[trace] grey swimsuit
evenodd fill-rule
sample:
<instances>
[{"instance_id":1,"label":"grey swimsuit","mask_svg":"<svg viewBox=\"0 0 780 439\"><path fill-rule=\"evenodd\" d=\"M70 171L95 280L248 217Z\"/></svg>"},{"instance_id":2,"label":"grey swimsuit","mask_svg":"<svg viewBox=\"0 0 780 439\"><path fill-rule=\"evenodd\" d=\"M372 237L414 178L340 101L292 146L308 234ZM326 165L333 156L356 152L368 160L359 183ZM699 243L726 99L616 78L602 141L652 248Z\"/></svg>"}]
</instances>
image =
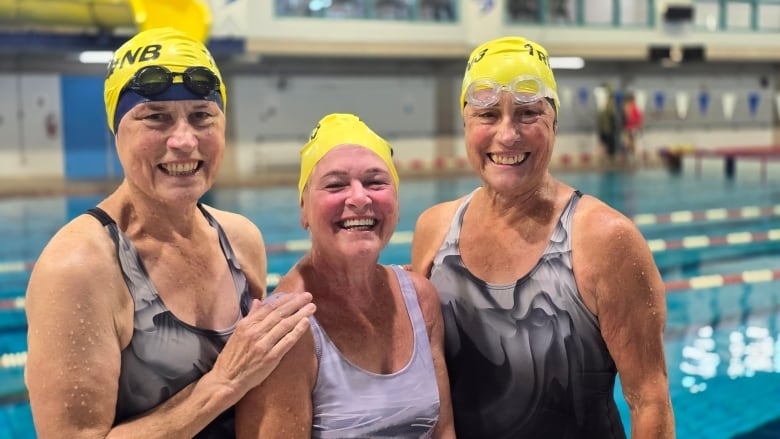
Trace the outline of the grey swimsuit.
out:
<instances>
[{"instance_id":1,"label":"grey swimsuit","mask_svg":"<svg viewBox=\"0 0 780 439\"><path fill-rule=\"evenodd\" d=\"M119 228L113 219L100 208L93 208L86 212L100 220L116 245L117 252L124 278L134 302L134 328L131 342L122 352L116 413L114 423L118 424L157 406L200 377L212 368L217 357L235 328L235 324L228 328L220 330L197 328L181 321L169 311L158 294L133 244ZM248 312L251 301L248 284L223 230L213 217L199 204L199 208L208 221L217 231L222 249L233 277L242 315L236 317L236 322ZM229 438L235 436L233 410L229 409L198 434L196 438Z\"/></svg>"},{"instance_id":2,"label":"grey swimsuit","mask_svg":"<svg viewBox=\"0 0 780 439\"><path fill-rule=\"evenodd\" d=\"M571 219L581 194L576 190L563 212L542 257L527 275L510 284L490 284L476 277L464 266L459 251L459 237L464 214L474 192L468 196L456 212L444 242L434 259L430 277L440 294L445 325L446 356L450 379L456 430L459 439L544 438L625 438L625 432L613 397L616 368L600 333L598 320L582 302L573 274L571 251Z\"/></svg>"},{"instance_id":3,"label":"grey swimsuit","mask_svg":"<svg viewBox=\"0 0 780 439\"><path fill-rule=\"evenodd\" d=\"M431 436L438 419L439 407L439 395L427 330L417 299L416 291L408 274L398 267L392 266L399 280L407 311L412 323L414 335L414 347L412 356L408 364L398 372L386 375L369 372L354 365L345 358L324 331L315 318L310 319L319 366L316 385L312 392L313 414L312 438L427 438Z\"/></svg>"}]
</instances>

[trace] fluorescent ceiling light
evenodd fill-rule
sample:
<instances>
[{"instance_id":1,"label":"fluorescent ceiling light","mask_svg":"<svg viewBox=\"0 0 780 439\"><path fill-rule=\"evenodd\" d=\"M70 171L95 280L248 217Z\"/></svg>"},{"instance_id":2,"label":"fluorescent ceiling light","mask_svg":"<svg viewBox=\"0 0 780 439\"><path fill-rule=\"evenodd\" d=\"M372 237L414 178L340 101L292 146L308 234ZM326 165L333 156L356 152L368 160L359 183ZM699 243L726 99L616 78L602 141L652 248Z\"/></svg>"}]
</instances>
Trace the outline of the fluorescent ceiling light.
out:
<instances>
[{"instance_id":1,"label":"fluorescent ceiling light","mask_svg":"<svg viewBox=\"0 0 780 439\"><path fill-rule=\"evenodd\" d=\"M106 64L111 61L113 55L113 51L85 51L80 53L79 57L79 61L86 64L95 63L102 64Z\"/></svg>"},{"instance_id":2,"label":"fluorescent ceiling light","mask_svg":"<svg viewBox=\"0 0 780 439\"><path fill-rule=\"evenodd\" d=\"M571 69L575 70L584 68L585 63L584 59L580 57L550 57L550 64L552 69ZM108 51L85 51L80 53L79 58L79 62L87 64L91 63L106 64L111 61L114 52Z\"/></svg>"},{"instance_id":3,"label":"fluorescent ceiling light","mask_svg":"<svg viewBox=\"0 0 780 439\"><path fill-rule=\"evenodd\" d=\"M585 63L584 59L580 57L550 57L550 65L552 69L570 69L575 70L584 68Z\"/></svg>"}]
</instances>

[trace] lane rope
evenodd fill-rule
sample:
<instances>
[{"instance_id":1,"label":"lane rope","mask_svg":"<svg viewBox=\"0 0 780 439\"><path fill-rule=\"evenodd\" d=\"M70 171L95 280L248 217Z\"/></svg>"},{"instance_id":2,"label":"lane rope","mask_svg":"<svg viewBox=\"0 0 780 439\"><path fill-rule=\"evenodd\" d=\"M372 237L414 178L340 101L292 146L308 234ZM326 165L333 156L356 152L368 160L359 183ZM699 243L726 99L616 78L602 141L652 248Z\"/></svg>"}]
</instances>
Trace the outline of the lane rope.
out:
<instances>
[{"instance_id":1,"label":"lane rope","mask_svg":"<svg viewBox=\"0 0 780 439\"><path fill-rule=\"evenodd\" d=\"M639 214L632 217L632 219L637 226L665 224L682 224L698 222L712 222L739 219L756 219L764 217L768 218L780 216L780 205L772 206L748 206L732 209L718 208L699 211L692 211L686 210L657 214Z\"/></svg>"},{"instance_id":2,"label":"lane rope","mask_svg":"<svg viewBox=\"0 0 780 439\"><path fill-rule=\"evenodd\" d=\"M685 291L716 288L732 284L752 284L770 282L780 279L780 270L767 270L751 270L736 274L722 275L706 275L693 277L688 279L665 282L666 293L677 293ZM4 369L23 368L27 360L27 351L11 353L0 354L0 370ZM0 300L0 310L11 309L24 309L24 297L16 297L18 298ZM273 276L269 275L269 287ZM274 279L278 282L278 278Z\"/></svg>"},{"instance_id":3,"label":"lane rope","mask_svg":"<svg viewBox=\"0 0 780 439\"><path fill-rule=\"evenodd\" d=\"M697 276L682 280L664 282L667 293L691 290L715 288L733 284L752 284L770 282L780 279L780 270L763 269L761 270L751 270L740 273L723 275L716 275L718 274Z\"/></svg>"},{"instance_id":4,"label":"lane rope","mask_svg":"<svg viewBox=\"0 0 780 439\"><path fill-rule=\"evenodd\" d=\"M713 237L702 235L689 236L674 240L651 239L646 242L653 253L682 249L688 250L727 246L734 246L765 242L780 241L780 229L771 229L764 232L736 232L721 236ZM294 240L284 244L266 246L268 254L277 253L302 253L310 249L310 242L306 240ZM0 275L5 274L22 273L32 269L33 262L0 262ZM388 245L409 245L412 241L412 232L395 232ZM269 273L269 277L278 280L279 274Z\"/></svg>"},{"instance_id":5,"label":"lane rope","mask_svg":"<svg viewBox=\"0 0 780 439\"><path fill-rule=\"evenodd\" d=\"M776 270L768 269L761 269L757 270L750 270L739 273L721 275L719 274L697 276L685 279L665 282L665 287L667 292L675 292L683 290L693 290L713 288L734 284L751 284L771 282L776 280L780 280L780 269ZM19 311L25 309L25 298L22 296L12 298L0 299L0 311ZM269 288L277 286L282 275L275 273L270 273L267 277L267 284Z\"/></svg>"}]
</instances>

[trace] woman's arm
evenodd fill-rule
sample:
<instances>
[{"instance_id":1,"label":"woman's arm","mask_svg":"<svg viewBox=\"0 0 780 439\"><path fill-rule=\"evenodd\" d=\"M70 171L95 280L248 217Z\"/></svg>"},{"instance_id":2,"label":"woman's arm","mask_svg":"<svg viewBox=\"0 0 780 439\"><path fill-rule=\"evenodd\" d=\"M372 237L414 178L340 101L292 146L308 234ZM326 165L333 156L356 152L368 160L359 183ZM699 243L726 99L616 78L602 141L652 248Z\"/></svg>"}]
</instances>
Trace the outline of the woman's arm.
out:
<instances>
[{"instance_id":1,"label":"woman's arm","mask_svg":"<svg viewBox=\"0 0 780 439\"><path fill-rule=\"evenodd\" d=\"M120 366L120 348L127 344L132 330L132 304L118 268L110 238L97 222L81 218L74 221L57 233L38 258L31 274L26 295L26 309L28 325L28 355L25 374L37 437L106 437L110 431L114 418Z\"/></svg>"},{"instance_id":2,"label":"woman's arm","mask_svg":"<svg viewBox=\"0 0 780 439\"><path fill-rule=\"evenodd\" d=\"M453 416L448 373L445 361L444 344L444 326L438 294L433 284L427 279L415 273L410 273L416 289L421 310L427 327L439 393L440 407L439 418L434 431L433 438L455 438Z\"/></svg>"},{"instance_id":3,"label":"woman's arm","mask_svg":"<svg viewBox=\"0 0 780 439\"><path fill-rule=\"evenodd\" d=\"M585 209L572 234L574 238L575 273L584 295L593 298L591 305L599 320L602 335L618 369L624 396L630 408L632 438L674 438L674 420L670 397L663 341L666 314L665 287L648 246L638 229L628 218L599 202L586 201L594 206Z\"/></svg>"},{"instance_id":4,"label":"woman's arm","mask_svg":"<svg viewBox=\"0 0 780 439\"><path fill-rule=\"evenodd\" d=\"M142 415L113 428L120 367L120 353L132 337L133 305L117 263L114 244L99 224L88 217L81 217L62 230L43 251L34 268L27 291L28 343L29 347L26 378L36 430L39 437L99 438L138 437L140 431L145 438L192 437L201 430L218 415L237 402L244 393L267 377L285 354L305 332L314 307L308 294L289 295L266 307L255 301L248 316L240 321L212 370L159 406Z\"/></svg>"},{"instance_id":5,"label":"woman's arm","mask_svg":"<svg viewBox=\"0 0 780 439\"><path fill-rule=\"evenodd\" d=\"M307 439L311 437L312 421L312 392L316 378L316 360L311 332L309 330L282 360L280 364L263 383L249 391L236 406L236 435L237 439L264 438Z\"/></svg>"},{"instance_id":6,"label":"woman's arm","mask_svg":"<svg viewBox=\"0 0 780 439\"><path fill-rule=\"evenodd\" d=\"M418 217L413 235L411 255L411 269L415 272L429 278L434 256L443 242L449 227L450 222L459 204L459 201L452 201L433 206L425 211Z\"/></svg>"}]
</instances>

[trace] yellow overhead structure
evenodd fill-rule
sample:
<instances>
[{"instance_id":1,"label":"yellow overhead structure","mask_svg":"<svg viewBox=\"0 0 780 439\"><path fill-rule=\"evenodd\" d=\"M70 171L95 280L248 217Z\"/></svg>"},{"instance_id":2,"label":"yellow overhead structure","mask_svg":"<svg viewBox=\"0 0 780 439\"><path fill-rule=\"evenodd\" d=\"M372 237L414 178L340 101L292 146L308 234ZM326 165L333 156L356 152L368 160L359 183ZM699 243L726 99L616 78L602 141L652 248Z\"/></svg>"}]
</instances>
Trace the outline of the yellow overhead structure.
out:
<instances>
[{"instance_id":1,"label":"yellow overhead structure","mask_svg":"<svg viewBox=\"0 0 780 439\"><path fill-rule=\"evenodd\" d=\"M111 30L117 28L135 28L139 31L159 27L174 27L204 42L208 39L212 19L210 10L205 0L0 0L0 27L24 28L31 27L37 30L48 27L60 29L66 28Z\"/></svg>"},{"instance_id":2,"label":"yellow overhead structure","mask_svg":"<svg viewBox=\"0 0 780 439\"><path fill-rule=\"evenodd\" d=\"M0 24L21 27L32 26L38 28L42 27L77 28L85 27L112 28L128 26L133 26L133 17L131 8L127 1L104 0L0 0Z\"/></svg>"},{"instance_id":3,"label":"yellow overhead structure","mask_svg":"<svg viewBox=\"0 0 780 439\"><path fill-rule=\"evenodd\" d=\"M128 0L133 10L135 23L139 30L144 30L161 27L172 27L182 31L205 43L208 38L212 20L211 13L205 1L199 0Z\"/></svg>"}]
</instances>

